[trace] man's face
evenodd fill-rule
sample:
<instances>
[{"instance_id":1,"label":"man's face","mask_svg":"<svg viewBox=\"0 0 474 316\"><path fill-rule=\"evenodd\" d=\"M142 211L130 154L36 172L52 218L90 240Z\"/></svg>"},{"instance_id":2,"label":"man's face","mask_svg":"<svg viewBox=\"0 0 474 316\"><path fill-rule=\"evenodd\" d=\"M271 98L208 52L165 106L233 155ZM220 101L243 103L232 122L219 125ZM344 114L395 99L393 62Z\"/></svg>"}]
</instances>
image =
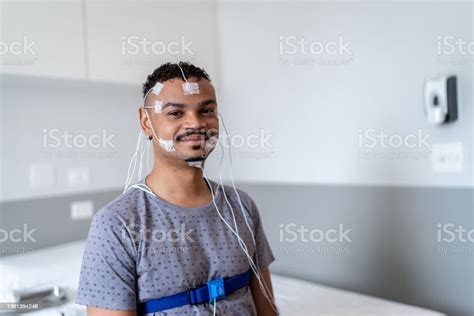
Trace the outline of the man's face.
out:
<instances>
[{"instance_id":1,"label":"man's face","mask_svg":"<svg viewBox=\"0 0 474 316\"><path fill-rule=\"evenodd\" d=\"M155 140L155 149L161 154L181 160L192 161L205 159L211 152L215 144L215 140L209 138L213 136L218 136L219 125L215 92L210 82L204 79L198 80L192 77L187 79L189 83L194 82L199 84L199 94L184 95L182 85L184 82L179 79L173 79L162 83L164 85L158 96L152 93L149 94L146 100L146 106L154 106L157 100L162 101L162 108L161 113L155 113L154 109L140 109L140 114L142 127L147 135L151 135ZM149 118L157 137L163 140L173 140L175 151L169 152L156 144L156 140L150 125Z\"/></svg>"}]
</instances>

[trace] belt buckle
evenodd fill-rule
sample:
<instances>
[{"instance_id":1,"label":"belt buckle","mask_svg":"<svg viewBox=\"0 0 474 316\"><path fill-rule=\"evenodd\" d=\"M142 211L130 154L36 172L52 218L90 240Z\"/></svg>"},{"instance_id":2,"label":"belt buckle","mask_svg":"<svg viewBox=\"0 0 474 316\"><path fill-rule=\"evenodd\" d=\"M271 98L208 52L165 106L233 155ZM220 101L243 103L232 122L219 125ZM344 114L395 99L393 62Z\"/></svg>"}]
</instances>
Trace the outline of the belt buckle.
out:
<instances>
[{"instance_id":1,"label":"belt buckle","mask_svg":"<svg viewBox=\"0 0 474 316\"><path fill-rule=\"evenodd\" d=\"M207 282L208 291L209 295L209 302L212 303L216 301L225 297L226 295L225 293L224 280L223 278L219 278Z\"/></svg>"},{"instance_id":2,"label":"belt buckle","mask_svg":"<svg viewBox=\"0 0 474 316\"><path fill-rule=\"evenodd\" d=\"M197 288L197 287L195 288L191 288L187 290L187 294L188 300L190 305L197 305L197 301L196 296L194 292L194 297L196 300L195 299L194 303L191 295L191 291L195 291Z\"/></svg>"}]
</instances>

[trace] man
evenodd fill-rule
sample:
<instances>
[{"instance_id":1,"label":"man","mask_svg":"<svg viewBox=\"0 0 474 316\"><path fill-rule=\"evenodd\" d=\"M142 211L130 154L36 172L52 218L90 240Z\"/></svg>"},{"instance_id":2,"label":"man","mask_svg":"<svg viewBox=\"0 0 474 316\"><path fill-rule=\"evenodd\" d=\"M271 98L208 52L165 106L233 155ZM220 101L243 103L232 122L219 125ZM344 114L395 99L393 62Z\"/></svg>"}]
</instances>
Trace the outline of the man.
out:
<instances>
[{"instance_id":1,"label":"man","mask_svg":"<svg viewBox=\"0 0 474 316\"><path fill-rule=\"evenodd\" d=\"M162 311L166 315L206 315L214 313L221 315L277 315L276 307L271 304L272 290L268 265L275 260L263 230L256 205L246 193L239 190L239 197L231 187L219 185L203 177L203 170L199 164L210 154L213 146L208 146L212 137L218 134L219 122L215 92L207 72L190 64L182 62L178 64L167 63L156 69L147 79L143 91L145 97L144 105L138 110L142 131L153 144L154 165L149 175L138 186L133 186L102 209L94 216L90 229L84 254L76 303L88 306L88 315L118 315L128 316ZM250 262L255 263L260 273L261 284L268 288L266 295L255 274L250 268ZM211 287L220 291L225 288L225 297L214 296ZM198 301L196 288L205 296L206 302ZM238 234L245 246L240 244L234 232ZM190 86L195 89L189 92L185 88ZM247 249L250 261L242 248Z\"/></svg>"}]
</instances>

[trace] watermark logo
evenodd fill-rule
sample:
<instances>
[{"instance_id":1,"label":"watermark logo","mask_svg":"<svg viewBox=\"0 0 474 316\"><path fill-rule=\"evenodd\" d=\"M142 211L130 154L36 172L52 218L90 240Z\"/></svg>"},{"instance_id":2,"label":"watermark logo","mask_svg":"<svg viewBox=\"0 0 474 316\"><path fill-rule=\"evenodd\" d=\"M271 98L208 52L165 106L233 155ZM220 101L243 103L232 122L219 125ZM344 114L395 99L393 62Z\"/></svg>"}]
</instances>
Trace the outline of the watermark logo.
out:
<instances>
[{"instance_id":1,"label":"watermark logo","mask_svg":"<svg viewBox=\"0 0 474 316\"><path fill-rule=\"evenodd\" d=\"M339 36L337 41L328 41L324 42L320 41L309 41L302 37L298 37L294 35L289 36L280 36L280 55L295 55L299 54L304 55L320 55L324 54L331 55L345 55L343 54L349 55L353 54L349 47L352 42L344 40L343 36Z\"/></svg>"},{"instance_id":2,"label":"watermark logo","mask_svg":"<svg viewBox=\"0 0 474 316\"><path fill-rule=\"evenodd\" d=\"M343 224L339 224L338 229L328 229L324 231L320 229L308 229L303 225L299 226L294 223L290 223L288 224L280 224L280 242L288 242L292 243L297 241L308 242L320 242L325 241L330 243L341 242L352 242L349 236L351 229L344 229Z\"/></svg>"},{"instance_id":3,"label":"watermark logo","mask_svg":"<svg viewBox=\"0 0 474 316\"><path fill-rule=\"evenodd\" d=\"M21 40L12 41L8 42L4 41L0 41L0 65L7 66L21 66L33 64L37 59L36 42L29 39L28 36L24 35Z\"/></svg>"},{"instance_id":4,"label":"watermark logo","mask_svg":"<svg viewBox=\"0 0 474 316\"><path fill-rule=\"evenodd\" d=\"M275 147L272 140L273 135L264 129L260 128L257 132L250 133L245 135L241 134L230 134L221 133L218 140L224 150L231 149L233 157L240 159L271 159L275 153ZM206 132L207 136L211 137L217 133L217 131L211 129ZM219 156L223 154L223 150L219 150L217 153Z\"/></svg>"},{"instance_id":5,"label":"watermark logo","mask_svg":"<svg viewBox=\"0 0 474 316\"><path fill-rule=\"evenodd\" d=\"M133 35L131 36L125 36L121 38L121 44L122 64L127 66L148 65L157 65L156 57L163 57L169 59L175 56L179 56L180 60L184 55L189 59L195 55L193 48L194 41L189 40L183 35L177 39L169 41L158 41L149 39L149 38Z\"/></svg>"},{"instance_id":6,"label":"watermark logo","mask_svg":"<svg viewBox=\"0 0 474 316\"><path fill-rule=\"evenodd\" d=\"M194 43L191 41L187 41L186 36L181 36L178 41L162 42L164 41L152 41L144 37L140 38L139 36L131 36L127 37L122 37L122 41L121 48L122 55L130 55L134 56L139 55L161 55L165 54L174 55L195 55L191 47Z\"/></svg>"},{"instance_id":7,"label":"watermark logo","mask_svg":"<svg viewBox=\"0 0 474 316\"><path fill-rule=\"evenodd\" d=\"M96 148L116 148L112 141L115 135L107 135L107 129L102 129L101 135L95 134L87 136L82 134L74 134L68 131L62 131L59 129L53 129L49 130L45 129L43 131L43 148L58 148L62 147L69 148L83 148L87 147Z\"/></svg>"},{"instance_id":8,"label":"watermark logo","mask_svg":"<svg viewBox=\"0 0 474 316\"><path fill-rule=\"evenodd\" d=\"M185 225L183 222L179 228L169 229L169 230L154 228L140 228L140 225L136 223L130 223L122 232L122 237L127 239L127 236L130 236L134 242L142 242L167 243L165 242L174 243L184 243L189 242L193 244L194 240L192 236L194 229L186 229Z\"/></svg>"},{"instance_id":9,"label":"watermark logo","mask_svg":"<svg viewBox=\"0 0 474 316\"><path fill-rule=\"evenodd\" d=\"M100 133L86 135L79 133L74 133L70 131L55 128L51 129L43 129L42 134L42 145L43 149L42 156L45 159L51 159L55 158L62 159L110 159L116 153L115 148L116 147L113 141L115 135L109 133L106 129L102 129Z\"/></svg>"},{"instance_id":10,"label":"watermark logo","mask_svg":"<svg viewBox=\"0 0 474 316\"><path fill-rule=\"evenodd\" d=\"M463 65L472 64L474 60L474 41L465 39L457 36L451 35L444 36L438 36L436 40L437 54L437 63L441 64L458 65Z\"/></svg>"},{"instance_id":11,"label":"watermark logo","mask_svg":"<svg viewBox=\"0 0 474 316\"><path fill-rule=\"evenodd\" d=\"M436 239L438 244L437 248L437 252L445 254L452 253L466 253L470 254L474 253L474 228L467 229L461 225L457 225L453 223L437 223L436 235Z\"/></svg>"},{"instance_id":12,"label":"watermark logo","mask_svg":"<svg viewBox=\"0 0 474 316\"><path fill-rule=\"evenodd\" d=\"M418 129L415 133L402 134L396 133L390 133L384 130L380 130L372 128L362 128L358 130L358 140L359 158L364 160L375 159L398 160L409 159L417 160L424 159L428 159L430 155L431 151L430 135L425 133L422 129Z\"/></svg>"},{"instance_id":13,"label":"watermark logo","mask_svg":"<svg viewBox=\"0 0 474 316\"><path fill-rule=\"evenodd\" d=\"M273 144L271 142L271 138L274 136L266 133L264 129L259 129L259 133L252 133L246 136L238 134L228 135L224 135L219 136L223 139L223 146L226 147L232 146L234 148L241 148L245 147L252 148L274 148Z\"/></svg>"},{"instance_id":14,"label":"watermark logo","mask_svg":"<svg viewBox=\"0 0 474 316\"><path fill-rule=\"evenodd\" d=\"M32 41L29 41L27 36L23 36L23 37L22 41L18 41L6 42L0 41L0 56L7 55L37 55L37 54L34 48L36 42Z\"/></svg>"},{"instance_id":15,"label":"watermark logo","mask_svg":"<svg viewBox=\"0 0 474 316\"><path fill-rule=\"evenodd\" d=\"M34 232L35 234L36 229L28 229L28 228L27 224L24 224L22 228L17 228L9 230L1 229L0 230L0 243L8 242L15 243L27 243L29 242L34 243L37 241L36 240L33 236Z\"/></svg>"},{"instance_id":16,"label":"watermark logo","mask_svg":"<svg viewBox=\"0 0 474 316\"><path fill-rule=\"evenodd\" d=\"M324 41L318 40L308 40L307 38L295 35L279 36L279 48L280 64L284 66L308 66L320 65L324 66L335 65L343 65L352 62L353 58L353 52L351 46L351 42L347 40L340 34L336 39Z\"/></svg>"},{"instance_id":17,"label":"watermark logo","mask_svg":"<svg viewBox=\"0 0 474 316\"><path fill-rule=\"evenodd\" d=\"M438 55L474 55L474 41L467 41L462 38L456 37L451 35L449 36L443 36L445 37L437 36L437 51Z\"/></svg>"},{"instance_id":18,"label":"watermark logo","mask_svg":"<svg viewBox=\"0 0 474 316\"><path fill-rule=\"evenodd\" d=\"M134 244L138 244L140 249L146 248L146 251L150 252L163 254L166 253L187 253L191 251L195 241L193 237L195 230L193 229L187 229L184 223L181 224L179 228L168 229L150 228L143 228L137 223L131 223L126 225L122 231L122 238L125 240L131 239Z\"/></svg>"},{"instance_id":19,"label":"watermark logo","mask_svg":"<svg viewBox=\"0 0 474 316\"><path fill-rule=\"evenodd\" d=\"M346 229L343 224L339 224L337 228L324 229L314 228L309 228L303 225L298 225L294 223L279 224L279 239L281 244L287 244L280 246L280 252L287 254L313 254L317 253L336 254L345 254L350 253L349 247L337 245L331 246L322 245L322 243L329 244L353 243L350 235L352 229ZM297 243L299 245L287 245ZM301 243L308 244L302 246Z\"/></svg>"}]
</instances>

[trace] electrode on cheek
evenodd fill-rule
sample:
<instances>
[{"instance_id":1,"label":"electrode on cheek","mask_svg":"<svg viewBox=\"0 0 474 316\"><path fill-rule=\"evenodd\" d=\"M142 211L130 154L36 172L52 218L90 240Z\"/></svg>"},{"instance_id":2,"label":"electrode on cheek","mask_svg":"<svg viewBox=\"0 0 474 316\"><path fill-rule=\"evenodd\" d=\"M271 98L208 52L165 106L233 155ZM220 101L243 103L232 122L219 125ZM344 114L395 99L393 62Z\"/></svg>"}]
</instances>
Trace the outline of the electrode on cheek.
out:
<instances>
[{"instance_id":1,"label":"electrode on cheek","mask_svg":"<svg viewBox=\"0 0 474 316\"><path fill-rule=\"evenodd\" d=\"M174 145L174 141L172 140L168 140L158 139L158 141L159 145L167 151L170 152L174 152L176 150Z\"/></svg>"},{"instance_id":2,"label":"electrode on cheek","mask_svg":"<svg viewBox=\"0 0 474 316\"><path fill-rule=\"evenodd\" d=\"M176 150L174 145L174 141L172 140L164 140L158 137L156 133L152 123L149 116L148 115L147 111L145 111L145 115L147 116L148 121L150 125L149 126L151 129L154 137L153 137L159 145L167 151L169 152L173 152Z\"/></svg>"}]
</instances>

